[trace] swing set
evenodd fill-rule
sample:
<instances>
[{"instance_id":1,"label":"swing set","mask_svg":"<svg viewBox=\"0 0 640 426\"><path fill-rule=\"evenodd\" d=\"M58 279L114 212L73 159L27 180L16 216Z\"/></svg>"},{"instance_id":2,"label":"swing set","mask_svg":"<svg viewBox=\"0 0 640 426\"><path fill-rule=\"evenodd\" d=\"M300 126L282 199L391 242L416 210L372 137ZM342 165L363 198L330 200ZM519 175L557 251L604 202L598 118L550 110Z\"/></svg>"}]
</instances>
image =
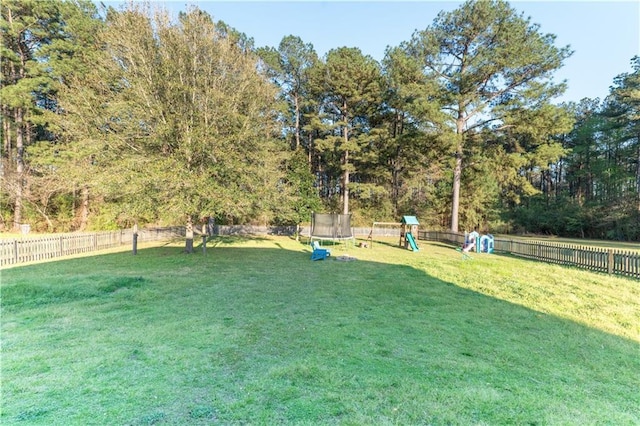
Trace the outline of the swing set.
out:
<instances>
[{"instance_id":1,"label":"swing set","mask_svg":"<svg viewBox=\"0 0 640 426\"><path fill-rule=\"evenodd\" d=\"M400 235L399 246L414 251L418 251L419 249L416 242L419 222L415 216L403 216L402 221L400 222L373 222L370 232L367 239L370 248L373 248L373 235L377 236L388 237Z\"/></svg>"}]
</instances>

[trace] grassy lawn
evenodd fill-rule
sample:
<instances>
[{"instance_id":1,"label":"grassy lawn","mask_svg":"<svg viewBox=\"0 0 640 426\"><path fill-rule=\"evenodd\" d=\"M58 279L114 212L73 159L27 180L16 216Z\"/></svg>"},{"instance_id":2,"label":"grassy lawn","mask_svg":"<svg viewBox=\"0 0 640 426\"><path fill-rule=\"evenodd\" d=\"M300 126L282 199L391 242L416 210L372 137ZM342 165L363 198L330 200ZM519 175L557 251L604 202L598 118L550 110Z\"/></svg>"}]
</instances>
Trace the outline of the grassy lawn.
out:
<instances>
[{"instance_id":1,"label":"grassy lawn","mask_svg":"<svg viewBox=\"0 0 640 426\"><path fill-rule=\"evenodd\" d=\"M309 261L310 248L289 238L219 239L206 251L185 255L180 244L141 249L136 257L124 252L3 269L1 282L2 400L0 424L85 425L213 424L472 425L547 425L640 425L640 282L632 280L495 255L476 255L465 261L450 247L422 242L420 251L415 253L392 246L394 241L376 243L372 249L333 247L333 256L347 253L358 258L357 262Z\"/></svg>"}]
</instances>

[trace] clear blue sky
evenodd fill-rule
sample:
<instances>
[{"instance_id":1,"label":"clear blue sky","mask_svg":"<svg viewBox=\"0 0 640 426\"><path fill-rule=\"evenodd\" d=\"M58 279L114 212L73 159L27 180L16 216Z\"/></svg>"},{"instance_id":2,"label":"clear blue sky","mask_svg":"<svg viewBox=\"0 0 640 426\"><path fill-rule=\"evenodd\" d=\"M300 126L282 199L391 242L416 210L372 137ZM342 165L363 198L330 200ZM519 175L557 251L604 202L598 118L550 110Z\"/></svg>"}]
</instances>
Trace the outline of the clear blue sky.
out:
<instances>
[{"instance_id":1,"label":"clear blue sky","mask_svg":"<svg viewBox=\"0 0 640 426\"><path fill-rule=\"evenodd\" d=\"M395 46L410 39L414 30L422 30L431 24L438 12L454 10L462 3L457 1L292 1L206 1L158 0L152 3L176 13L190 5L196 5L211 15L253 38L257 47L268 46L277 47L283 37L290 35L299 36L305 43L312 43L321 57L334 47L357 47L377 60L382 59L386 46ZM541 26L540 32L556 34L556 46L570 45L575 52L555 75L555 81L567 80L569 87L566 93L559 101L578 101L584 97L604 99L615 76L631 70L630 61L633 56L640 55L640 1L619 1L510 1L511 6Z\"/></svg>"}]
</instances>

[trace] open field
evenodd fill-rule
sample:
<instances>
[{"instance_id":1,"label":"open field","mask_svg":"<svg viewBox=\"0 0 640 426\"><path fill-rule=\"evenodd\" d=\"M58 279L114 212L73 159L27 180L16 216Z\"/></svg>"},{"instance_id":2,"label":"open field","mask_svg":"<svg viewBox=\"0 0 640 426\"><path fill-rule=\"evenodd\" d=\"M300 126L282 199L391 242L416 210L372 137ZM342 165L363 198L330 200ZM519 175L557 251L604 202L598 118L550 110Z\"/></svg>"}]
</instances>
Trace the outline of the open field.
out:
<instances>
[{"instance_id":1,"label":"open field","mask_svg":"<svg viewBox=\"0 0 640 426\"><path fill-rule=\"evenodd\" d=\"M143 248L136 256L121 252L11 268L2 271L2 408L0 424L82 425L145 424L435 424L640 425L640 394L640 284L633 280L501 256L473 254L473 260L464 260L449 246L423 243L416 253L394 247L395 239L376 243L372 249L335 246L332 255L348 254L359 259L353 262L309 261L310 247L285 237L280 238L219 238L206 253L182 254L182 244Z\"/></svg>"}]
</instances>

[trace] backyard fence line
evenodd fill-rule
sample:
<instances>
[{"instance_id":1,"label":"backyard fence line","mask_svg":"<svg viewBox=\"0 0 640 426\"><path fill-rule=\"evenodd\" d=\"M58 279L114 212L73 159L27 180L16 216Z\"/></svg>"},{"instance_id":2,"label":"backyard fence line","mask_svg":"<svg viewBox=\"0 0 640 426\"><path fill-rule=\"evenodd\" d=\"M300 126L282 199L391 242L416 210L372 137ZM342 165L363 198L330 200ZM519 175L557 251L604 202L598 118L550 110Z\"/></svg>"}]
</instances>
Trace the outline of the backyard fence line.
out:
<instances>
[{"instance_id":1,"label":"backyard fence line","mask_svg":"<svg viewBox=\"0 0 640 426\"><path fill-rule=\"evenodd\" d=\"M595 271L640 279L640 253L627 251L533 241L529 242L516 240L495 238L494 243L494 251L520 257L582 268ZM0 267L35 261L45 260L65 256L102 250L132 244L133 240L133 229L87 233L72 233L47 236L25 237L0 240ZM297 231L302 236L309 235L309 226L279 226L220 225L215 225L214 235L295 235ZM138 242L162 241L185 236L185 226L176 227L146 228L138 230ZM419 231L418 236L419 240L436 241L452 245L463 245L465 234L448 231ZM398 230L381 229L373 229L373 236L382 237L399 235ZM368 227L353 227L352 234L358 237L367 237L372 229Z\"/></svg>"},{"instance_id":2,"label":"backyard fence line","mask_svg":"<svg viewBox=\"0 0 640 426\"><path fill-rule=\"evenodd\" d=\"M277 235L292 236L296 234L297 226L270 226L248 225L214 225L214 235L232 236L235 235ZM303 231L308 234L308 227L304 227L300 226L300 234L304 236Z\"/></svg>"},{"instance_id":3,"label":"backyard fence line","mask_svg":"<svg viewBox=\"0 0 640 426\"><path fill-rule=\"evenodd\" d=\"M105 231L89 233L75 233L59 234L48 236L25 237L0 240L0 267L35 261L39 261L72 255L97 251L132 244L133 240L133 230L129 229L114 231ZM185 235L185 227L167 227L163 228L146 228L138 230L138 242L146 242L167 240Z\"/></svg>"},{"instance_id":4,"label":"backyard fence line","mask_svg":"<svg viewBox=\"0 0 640 426\"><path fill-rule=\"evenodd\" d=\"M71 233L32 237L26 236L8 239L0 239L0 267L4 266L51 259L66 256L103 250L133 244L133 229L124 229L115 231L106 231L87 233ZM244 225L214 225L214 235L226 236L239 235L284 235L293 236L297 233L302 236L309 235L310 226L266 226ZM178 237L185 237L186 226L171 227L142 228L138 230L138 243L167 240ZM370 228L357 228L352 228L353 235L363 237L369 235ZM374 236L394 236L386 229L375 229Z\"/></svg>"},{"instance_id":5,"label":"backyard fence line","mask_svg":"<svg viewBox=\"0 0 640 426\"><path fill-rule=\"evenodd\" d=\"M494 252L503 253L525 258L563 265L572 266L613 275L617 275L640 279L640 253L636 252L583 246L577 245L536 241L524 241L494 238ZM465 234L446 231L419 231L419 239L430 241L435 241L455 245L463 245Z\"/></svg>"},{"instance_id":6,"label":"backyard fence line","mask_svg":"<svg viewBox=\"0 0 640 426\"><path fill-rule=\"evenodd\" d=\"M300 236L310 236L310 227L307 225L301 225L297 228L294 226L266 226L244 225L215 225L214 230L214 235L279 235L294 236L297 231ZM395 229L381 228L377 228L373 230L373 236L399 236L399 228ZM351 227L352 235L359 237L365 237L369 235L371 231L371 227Z\"/></svg>"}]
</instances>

